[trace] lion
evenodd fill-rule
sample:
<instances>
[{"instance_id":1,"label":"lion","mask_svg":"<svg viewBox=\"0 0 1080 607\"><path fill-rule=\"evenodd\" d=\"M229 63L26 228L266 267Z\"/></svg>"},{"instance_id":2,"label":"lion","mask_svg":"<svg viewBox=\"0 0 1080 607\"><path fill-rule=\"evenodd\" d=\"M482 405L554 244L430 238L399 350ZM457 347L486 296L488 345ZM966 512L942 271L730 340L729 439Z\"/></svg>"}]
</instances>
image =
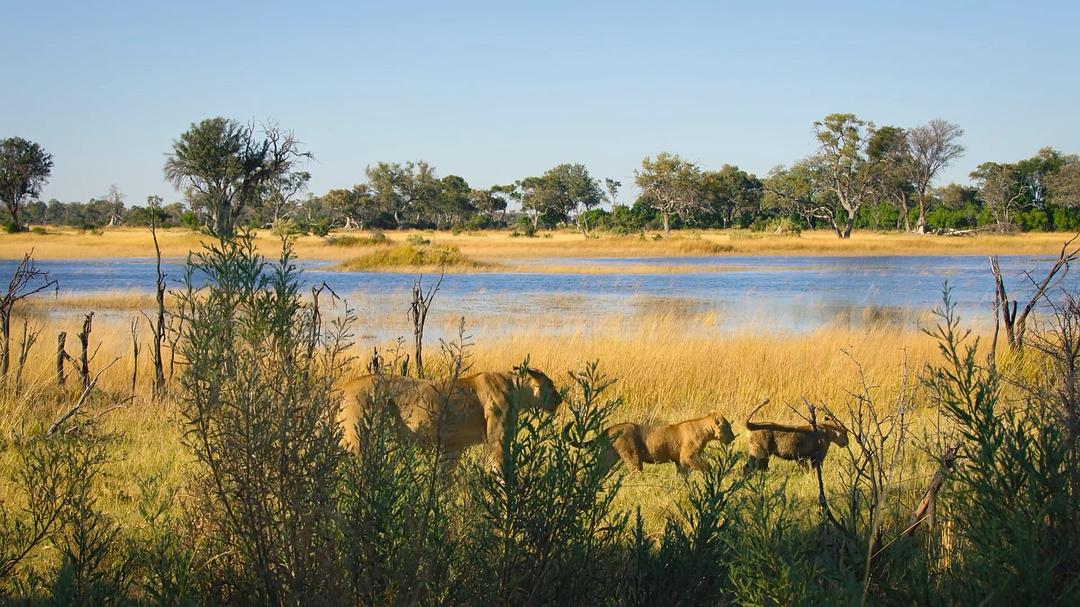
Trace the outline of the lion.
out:
<instances>
[{"instance_id":1,"label":"lion","mask_svg":"<svg viewBox=\"0 0 1080 607\"><path fill-rule=\"evenodd\" d=\"M815 467L821 465L832 443L844 448L848 443L847 433L843 426L830 416L826 416L817 425L817 430L811 425L789 425L766 422L759 423L751 421L751 417L763 406L769 402L768 398L752 410L746 419L745 424L748 431L748 456L747 470L768 470L769 458L773 456L795 461L804 467L808 464Z\"/></svg>"},{"instance_id":2,"label":"lion","mask_svg":"<svg viewBox=\"0 0 1080 607\"><path fill-rule=\"evenodd\" d=\"M344 429L343 444L356 454L359 450L358 422L364 407L377 403L388 405L395 412L405 432L423 444L442 447L441 459L449 471L457 465L463 451L470 446L483 444L497 469L501 463L500 443L504 429L504 415L513 401L522 409L540 409L552 414L563 400L551 379L541 371L528 368L522 381L517 372L488 372L453 380L432 380L386 375L367 375L354 379L342 387L347 398L337 420Z\"/></svg>"},{"instance_id":3,"label":"lion","mask_svg":"<svg viewBox=\"0 0 1080 607\"><path fill-rule=\"evenodd\" d=\"M632 423L622 423L611 426L602 431L607 440L599 460L604 474L620 460L637 473L643 470L643 463L657 464L674 462L679 473L684 476L692 470L703 470L706 464L700 459L700 453L709 442L716 440L727 445L733 442L735 437L729 421L718 412L712 412L705 416L672 424L655 426ZM595 440L584 443L569 442L579 448L591 445ZM569 423L564 430L564 437L568 434L570 427Z\"/></svg>"}]
</instances>

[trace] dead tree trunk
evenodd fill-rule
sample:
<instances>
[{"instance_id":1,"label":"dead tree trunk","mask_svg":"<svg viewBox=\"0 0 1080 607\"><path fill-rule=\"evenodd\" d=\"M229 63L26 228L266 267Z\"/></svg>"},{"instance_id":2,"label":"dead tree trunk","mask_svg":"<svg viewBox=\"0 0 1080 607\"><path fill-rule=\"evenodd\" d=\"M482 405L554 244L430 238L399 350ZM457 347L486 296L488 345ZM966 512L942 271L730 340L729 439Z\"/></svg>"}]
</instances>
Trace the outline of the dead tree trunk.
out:
<instances>
[{"instance_id":1,"label":"dead tree trunk","mask_svg":"<svg viewBox=\"0 0 1080 607\"><path fill-rule=\"evenodd\" d=\"M922 522L926 522L928 529L933 530L936 522L936 495L954 466L959 446L955 446L948 448L942 457L940 466L934 475L924 495L913 512L911 520L903 535L912 536Z\"/></svg>"},{"instance_id":2,"label":"dead tree trunk","mask_svg":"<svg viewBox=\"0 0 1080 607\"><path fill-rule=\"evenodd\" d=\"M425 292L422 286L422 277L414 284L409 314L414 330L414 344L415 348L414 365L418 378L425 378L422 349L424 332L427 314L434 296L438 291L445 275L441 274L437 283Z\"/></svg>"},{"instance_id":3,"label":"dead tree trunk","mask_svg":"<svg viewBox=\"0 0 1080 607\"><path fill-rule=\"evenodd\" d=\"M62 387L66 381L65 372L65 362L68 357L66 350L66 337L67 335L65 331L58 332L57 341L56 364L56 379L58 387Z\"/></svg>"},{"instance_id":4,"label":"dead tree trunk","mask_svg":"<svg viewBox=\"0 0 1080 607\"><path fill-rule=\"evenodd\" d=\"M36 342L41 331L41 327L31 330L29 327L29 322L24 319L23 324L22 336L16 370L14 391L17 394L21 393L23 373L29 353Z\"/></svg>"},{"instance_id":5,"label":"dead tree trunk","mask_svg":"<svg viewBox=\"0 0 1080 607\"><path fill-rule=\"evenodd\" d=\"M1056 277L1060 274L1062 278L1066 275L1072 262L1080 255L1080 249L1068 250L1080 233L1064 243L1058 258L1041 281L1037 283L1029 272L1025 274L1036 288L1024 307L1018 312L1018 302L1011 300L1007 292L996 256L990 256L990 264L995 283L995 324L999 318L1005 329L1006 339L1012 351L1018 351L1022 349L1027 328L1026 321L1039 301L1050 287Z\"/></svg>"},{"instance_id":6,"label":"dead tree trunk","mask_svg":"<svg viewBox=\"0 0 1080 607\"><path fill-rule=\"evenodd\" d=\"M165 392L165 380L163 368L162 345L165 338L165 308L164 299L166 287L166 275L162 272L160 247L156 234L156 214L152 213L151 226L151 232L155 248L156 260L156 279L155 290L157 307L155 320L152 324L153 331L152 354L152 359L154 370L154 376L152 393L155 400L160 399Z\"/></svg>"},{"instance_id":7,"label":"dead tree trunk","mask_svg":"<svg viewBox=\"0 0 1080 607\"><path fill-rule=\"evenodd\" d=\"M133 349L133 360L131 384L131 395L134 399L137 384L138 368L138 364L140 351L140 347L138 339L138 316L132 319L131 328L131 333Z\"/></svg>"},{"instance_id":8,"label":"dead tree trunk","mask_svg":"<svg viewBox=\"0 0 1080 607\"><path fill-rule=\"evenodd\" d=\"M84 390L90 385L90 369L89 364L93 357L89 353L89 338L92 328L92 321L94 312L90 312L85 315L82 329L78 335L81 348L78 369L81 384Z\"/></svg>"},{"instance_id":9,"label":"dead tree trunk","mask_svg":"<svg viewBox=\"0 0 1080 607\"><path fill-rule=\"evenodd\" d=\"M10 325L15 304L25 298L47 289L56 287L57 281L49 279L48 272L38 269L32 257L32 249L23 258L11 276L5 292L0 293L0 380L6 382L11 361Z\"/></svg>"}]
</instances>

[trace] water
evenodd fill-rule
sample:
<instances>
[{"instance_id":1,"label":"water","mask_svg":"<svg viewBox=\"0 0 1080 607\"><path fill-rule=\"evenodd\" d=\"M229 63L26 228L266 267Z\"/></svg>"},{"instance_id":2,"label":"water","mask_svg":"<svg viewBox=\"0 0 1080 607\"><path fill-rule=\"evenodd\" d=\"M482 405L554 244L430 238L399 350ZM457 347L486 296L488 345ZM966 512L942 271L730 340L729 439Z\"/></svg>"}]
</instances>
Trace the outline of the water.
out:
<instances>
[{"instance_id":1,"label":"water","mask_svg":"<svg viewBox=\"0 0 1080 607\"><path fill-rule=\"evenodd\" d=\"M762 326L781 331L806 331L830 324L854 326L883 322L916 325L926 322L926 313L941 304L942 285L947 279L961 315L974 322L988 320L993 298L992 281L986 256L754 257L578 258L521 262L521 272L446 274L435 308L491 324L526 320L538 314L553 315L646 314L676 307L694 314L715 313L724 329ZM155 277L154 259L49 260L37 263L57 281L63 294L113 290L152 293ZM306 282L325 282L336 292L369 307L387 307L403 314L416 273L337 272L326 268L326 262L303 262ZM1031 292L1031 283L1021 272L1031 270L1040 278L1053 261L1047 256L1002 256L999 260L1012 296ZM602 268L613 264L701 266L701 271L684 273L588 273L588 268ZM528 273L531 263L580 266L584 273ZM171 289L178 287L184 273L181 260L169 260L164 266ZM17 262L0 260L0 276L9 275ZM1070 289L1080 288L1080 276L1072 275L1064 283Z\"/></svg>"}]
</instances>

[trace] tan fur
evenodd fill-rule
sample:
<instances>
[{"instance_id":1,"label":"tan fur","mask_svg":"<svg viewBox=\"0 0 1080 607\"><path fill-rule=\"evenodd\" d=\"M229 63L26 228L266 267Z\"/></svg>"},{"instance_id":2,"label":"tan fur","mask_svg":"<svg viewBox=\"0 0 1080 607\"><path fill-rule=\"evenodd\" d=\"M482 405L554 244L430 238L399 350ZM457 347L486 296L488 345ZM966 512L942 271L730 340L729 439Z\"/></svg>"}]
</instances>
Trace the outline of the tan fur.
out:
<instances>
[{"instance_id":1,"label":"tan fur","mask_svg":"<svg viewBox=\"0 0 1080 607\"><path fill-rule=\"evenodd\" d=\"M358 422L363 408L374 403L385 403L396 413L406 432L416 439L428 445L438 445L442 448L444 462L452 469L466 448L480 444L486 445L490 456L498 463L499 445L503 431L503 417L514 397L523 409L540 408L552 413L562 400L551 379L539 371L530 369L520 391L515 387L517 373L482 373L454 381L445 380L437 381L386 375L368 375L354 379L343 386L345 401L338 419L344 430L343 444L355 453L359 450Z\"/></svg>"},{"instance_id":2,"label":"tan fur","mask_svg":"<svg viewBox=\"0 0 1080 607\"><path fill-rule=\"evenodd\" d=\"M617 424L603 430L608 442L601 457L601 463L605 471L620 460L633 470L642 471L644 462L656 464L674 462L682 475L689 471L702 469L704 465L699 455L709 441L718 440L728 445L735 439L729 421L717 411L703 417L663 426L653 426L630 423Z\"/></svg>"},{"instance_id":3,"label":"tan fur","mask_svg":"<svg viewBox=\"0 0 1080 607\"><path fill-rule=\"evenodd\" d=\"M843 427L830 417L826 416L823 420L817 423L817 430L811 425L789 425L766 422L753 422L750 417L766 403L762 403L752 411L745 421L748 432L748 469L767 470L770 457L775 456L787 460L792 460L804 465L820 466L832 443L842 448L848 444L847 434Z\"/></svg>"}]
</instances>

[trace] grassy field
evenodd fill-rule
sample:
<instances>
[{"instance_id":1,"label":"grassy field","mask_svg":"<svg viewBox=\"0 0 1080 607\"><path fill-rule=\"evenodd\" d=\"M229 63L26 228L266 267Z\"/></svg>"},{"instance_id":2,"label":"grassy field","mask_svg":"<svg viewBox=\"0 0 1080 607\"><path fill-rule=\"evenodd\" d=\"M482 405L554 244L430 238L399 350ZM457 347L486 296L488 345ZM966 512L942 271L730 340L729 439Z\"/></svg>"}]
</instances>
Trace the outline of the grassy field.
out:
<instances>
[{"instance_id":1,"label":"grassy field","mask_svg":"<svg viewBox=\"0 0 1080 607\"><path fill-rule=\"evenodd\" d=\"M695 318L685 318L678 307L633 319L562 319L572 331L555 336L538 328L516 327L502 338L478 341L471 350L471 372L507 370L528 355L532 365L550 374L561 387L570 384L566 371L578 369L587 361L600 360L601 370L618 381L613 388L623 401L610 420L657 424L693 418L718 409L731 419L739 435L733 448L745 451L745 431L741 423L751 406L767 396L772 402L758 418L795 423L800 419L791 406L803 408L803 397L842 412L859 386L858 367L871 379L882 402L891 402L927 363L937 359L933 340L915 331L882 328L866 331L829 328L804 334L787 335L749 331L720 337L702 334ZM140 319L139 336L142 345L134 400L105 416L109 426L123 434L123 456L113 464L113 477L119 481L115 496L118 512L136 489L135 479L157 476L182 484L187 457L180 445L180 428L172 402L154 404L149 397L149 327ZM8 435L28 417L49 420L60 414L78 396L69 390L63 397L54 390L54 337L60 330L69 333L68 350L75 353L74 336L82 325L80 316L49 317L36 306L30 309L30 323L43 329L23 374L28 397L0 399L0 435ZM73 313L80 303L110 309L110 314L96 318L90 346L98 352L91 366L97 370L118 359L102 376L100 387L110 402L119 402L131 394L133 363L130 321L145 302L140 298L118 294L111 308L98 300L61 300ZM674 466L661 464L629 478L619 501L628 508L641 507L649 522L655 523L682 499ZM776 465L778 475L791 477L791 490L809 499L817 489L813 478L789 463ZM368 340L353 347L355 373L361 373L373 343ZM923 474L931 470L932 461L911 462ZM437 344L431 343L427 357L437 366ZM376 344L386 352L393 342ZM911 486L913 500L922 487ZM449 315L432 321L451 323ZM96 405L100 410L110 406L104 401ZM671 490L656 492L657 485ZM16 335L22 325L16 320Z\"/></svg>"},{"instance_id":2,"label":"grassy field","mask_svg":"<svg viewBox=\"0 0 1080 607\"><path fill-rule=\"evenodd\" d=\"M295 243L299 258L353 263L353 267L370 270L433 267L440 257L429 252L436 249L454 252L450 271L517 270L533 272L570 272L583 270L557 262L559 258L590 257L645 257L776 255L944 255L1023 254L1056 254L1070 234L1036 233L958 237L890 233L858 232L845 241L826 231L806 232L799 236L783 236L737 231L685 231L658 239L659 234L625 236L603 235L591 239L570 231L546 232L534 238L510 236L508 232L496 231L457 234L413 231L387 232L385 240L360 237L343 247L340 239L301 235ZM17 259L32 248L37 259L127 258L152 256L152 243L147 229L119 228L96 232L52 228L45 234L0 234L0 259ZM168 257L183 257L208 237L180 228L160 231L162 254ZM614 265L604 271L614 272L631 271L702 271L701 266L691 267L675 263L668 266L639 267ZM266 231L259 231L255 242L262 251L272 257L280 247L279 239Z\"/></svg>"}]
</instances>

